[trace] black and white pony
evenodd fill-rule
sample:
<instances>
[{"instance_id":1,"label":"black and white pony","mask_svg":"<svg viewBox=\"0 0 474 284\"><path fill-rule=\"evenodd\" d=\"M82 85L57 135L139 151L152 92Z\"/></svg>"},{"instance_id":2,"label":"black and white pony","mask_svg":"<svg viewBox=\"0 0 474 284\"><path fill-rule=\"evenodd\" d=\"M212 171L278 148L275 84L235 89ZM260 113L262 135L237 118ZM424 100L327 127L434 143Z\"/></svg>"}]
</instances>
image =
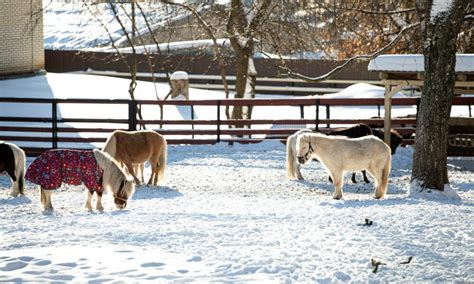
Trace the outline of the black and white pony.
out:
<instances>
[{"instance_id":1,"label":"black and white pony","mask_svg":"<svg viewBox=\"0 0 474 284\"><path fill-rule=\"evenodd\" d=\"M24 195L25 178L26 164L26 159L24 151L17 146L13 144L5 142L0 142L0 174L6 172L12 181L12 187L10 192L10 196Z\"/></svg>"},{"instance_id":2,"label":"black and white pony","mask_svg":"<svg viewBox=\"0 0 474 284\"><path fill-rule=\"evenodd\" d=\"M371 135L358 138L349 138L342 136L329 136L318 133L301 133L296 138L296 152L298 163L304 164L314 158L318 159L328 172L334 182L335 192L334 199L342 199L343 175L344 171L359 171L365 169L375 178L375 199L384 198L387 191L388 183L388 178L391 166L391 151L390 147L377 137Z\"/></svg>"}]
</instances>

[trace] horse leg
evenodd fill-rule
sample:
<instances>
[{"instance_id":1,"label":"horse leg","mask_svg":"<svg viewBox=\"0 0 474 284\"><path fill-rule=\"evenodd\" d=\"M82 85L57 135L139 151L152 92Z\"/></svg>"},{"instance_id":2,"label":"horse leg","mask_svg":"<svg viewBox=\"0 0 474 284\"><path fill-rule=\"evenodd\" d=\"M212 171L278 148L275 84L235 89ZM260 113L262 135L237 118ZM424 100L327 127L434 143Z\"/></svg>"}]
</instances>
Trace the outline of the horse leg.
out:
<instances>
[{"instance_id":1,"label":"horse leg","mask_svg":"<svg viewBox=\"0 0 474 284\"><path fill-rule=\"evenodd\" d=\"M148 182L148 185L156 185L158 178L158 173L157 175L158 170L158 166L157 166L156 162L151 162L152 172L152 173Z\"/></svg>"},{"instance_id":2,"label":"horse leg","mask_svg":"<svg viewBox=\"0 0 474 284\"><path fill-rule=\"evenodd\" d=\"M335 189L335 194L333 198L337 200L341 199L342 198L342 194L343 178L342 172L337 173L333 173L333 171L331 175L332 177L334 182L333 182Z\"/></svg>"},{"instance_id":3,"label":"horse leg","mask_svg":"<svg viewBox=\"0 0 474 284\"><path fill-rule=\"evenodd\" d=\"M129 163L125 163L126 166L128 170L133 177L136 184L139 185L140 185L140 181L139 180L136 176L133 169L133 164L128 162Z\"/></svg>"},{"instance_id":4,"label":"horse leg","mask_svg":"<svg viewBox=\"0 0 474 284\"><path fill-rule=\"evenodd\" d=\"M10 192L10 196L15 197L17 197L19 194L19 181L18 177L15 176L15 169L13 165L12 167L8 167L6 170L7 173L11 179L12 183L12 187Z\"/></svg>"},{"instance_id":5,"label":"horse leg","mask_svg":"<svg viewBox=\"0 0 474 284\"><path fill-rule=\"evenodd\" d=\"M377 199L379 199L383 197L382 186L382 169L379 169L371 163L368 170L370 174L371 173L375 180L374 182L375 188L374 198Z\"/></svg>"},{"instance_id":6,"label":"horse leg","mask_svg":"<svg viewBox=\"0 0 474 284\"><path fill-rule=\"evenodd\" d=\"M295 167L296 175L298 180L304 180L304 179L301 173L300 166L298 163Z\"/></svg>"},{"instance_id":7,"label":"horse leg","mask_svg":"<svg viewBox=\"0 0 474 284\"><path fill-rule=\"evenodd\" d=\"M102 193L104 192L96 192L97 199L96 204L96 209L99 211L103 211L104 209L104 207L103 207L101 202L102 198Z\"/></svg>"},{"instance_id":8,"label":"horse leg","mask_svg":"<svg viewBox=\"0 0 474 284\"><path fill-rule=\"evenodd\" d=\"M142 163L139 165L139 169L141 174L141 182L144 183L144 163Z\"/></svg>"},{"instance_id":9,"label":"horse leg","mask_svg":"<svg viewBox=\"0 0 474 284\"><path fill-rule=\"evenodd\" d=\"M366 170L364 170L362 171L364 180L366 183L370 183L370 182L367 177L366 172Z\"/></svg>"},{"instance_id":10,"label":"horse leg","mask_svg":"<svg viewBox=\"0 0 474 284\"><path fill-rule=\"evenodd\" d=\"M51 200L52 190L48 190L44 189L41 187L40 191L41 197L41 202L45 211L54 211Z\"/></svg>"},{"instance_id":11,"label":"horse leg","mask_svg":"<svg viewBox=\"0 0 474 284\"><path fill-rule=\"evenodd\" d=\"M93 193L94 192L86 189L87 195L87 197L85 207L88 211L92 211L91 201L92 199Z\"/></svg>"},{"instance_id":12,"label":"horse leg","mask_svg":"<svg viewBox=\"0 0 474 284\"><path fill-rule=\"evenodd\" d=\"M356 174L354 171L352 174L351 180L353 183L357 183L355 176L356 178ZM364 174L364 178L367 178L365 176L365 172Z\"/></svg>"}]
</instances>

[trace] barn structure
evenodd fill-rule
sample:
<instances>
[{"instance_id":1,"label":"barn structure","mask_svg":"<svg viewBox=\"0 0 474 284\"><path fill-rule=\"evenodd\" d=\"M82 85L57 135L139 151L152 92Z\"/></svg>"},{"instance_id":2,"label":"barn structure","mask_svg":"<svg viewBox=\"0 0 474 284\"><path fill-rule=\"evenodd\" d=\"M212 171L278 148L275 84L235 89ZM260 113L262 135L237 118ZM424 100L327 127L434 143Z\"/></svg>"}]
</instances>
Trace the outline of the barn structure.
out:
<instances>
[{"instance_id":1,"label":"barn structure","mask_svg":"<svg viewBox=\"0 0 474 284\"><path fill-rule=\"evenodd\" d=\"M424 82L424 56L420 54L414 54L410 55L381 55L370 61L367 70L379 72L380 78L385 86L384 103L385 114L384 121L385 142L390 146L391 112L393 95L405 88L423 88ZM474 54L457 54L455 70L456 77L454 91L454 95L470 94L474 94ZM473 133L465 133L464 135L453 137L454 141L449 141L450 144L456 144L461 142L470 148L474 148L474 138ZM450 126L459 126L468 129L474 130L474 118L461 119L451 118ZM452 125L453 123L458 125Z\"/></svg>"},{"instance_id":2,"label":"barn structure","mask_svg":"<svg viewBox=\"0 0 474 284\"><path fill-rule=\"evenodd\" d=\"M0 77L4 77L10 75L34 73L44 68L43 19L42 0L16 0L14 1L0 1Z\"/></svg>"}]
</instances>

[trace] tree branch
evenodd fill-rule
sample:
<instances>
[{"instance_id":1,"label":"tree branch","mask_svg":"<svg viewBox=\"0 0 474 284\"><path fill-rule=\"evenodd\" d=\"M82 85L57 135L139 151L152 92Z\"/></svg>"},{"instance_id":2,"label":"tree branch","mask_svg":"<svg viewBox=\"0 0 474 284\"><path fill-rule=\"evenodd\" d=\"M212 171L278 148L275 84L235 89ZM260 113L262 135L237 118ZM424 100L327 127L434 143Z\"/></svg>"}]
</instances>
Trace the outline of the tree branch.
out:
<instances>
[{"instance_id":1,"label":"tree branch","mask_svg":"<svg viewBox=\"0 0 474 284\"><path fill-rule=\"evenodd\" d=\"M317 77L311 77L303 75L297 72L293 72L284 62L284 59L280 56L280 60L285 66L277 66L280 68L288 72L288 77L297 78L313 82L317 82L325 80L329 78L343 69L348 65L354 61L367 61L372 59L393 47L399 40L403 34L409 30L419 26L421 23L416 23L405 27L387 44L380 49L373 53L368 55L359 55L352 57L347 60L342 64L336 67L332 70L325 74Z\"/></svg>"}]
</instances>

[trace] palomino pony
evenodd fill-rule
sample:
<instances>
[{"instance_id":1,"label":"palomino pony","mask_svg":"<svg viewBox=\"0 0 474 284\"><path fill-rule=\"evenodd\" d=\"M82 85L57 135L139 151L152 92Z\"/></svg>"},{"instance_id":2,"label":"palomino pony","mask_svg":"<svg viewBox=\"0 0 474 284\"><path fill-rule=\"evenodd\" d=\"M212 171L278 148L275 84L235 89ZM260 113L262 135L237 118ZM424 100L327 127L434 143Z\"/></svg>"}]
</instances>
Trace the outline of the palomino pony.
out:
<instances>
[{"instance_id":1,"label":"palomino pony","mask_svg":"<svg viewBox=\"0 0 474 284\"><path fill-rule=\"evenodd\" d=\"M343 175L343 171L354 171L367 170L375 179L375 198L379 199L384 197L387 191L389 174L391 165L391 150L383 141L374 136L366 136L358 138L349 138L342 136L329 136L317 133L302 133L296 137L296 151L299 164L307 163L313 158L317 158L322 164L328 172L334 182L335 190L334 199L342 199Z\"/></svg>"},{"instance_id":2,"label":"palomino pony","mask_svg":"<svg viewBox=\"0 0 474 284\"><path fill-rule=\"evenodd\" d=\"M97 192L97 200L96 209L100 211L104 209L101 203L102 194L105 189L109 191L113 194L115 206L120 209L124 209L134 192L135 188L131 175L124 169L108 154L96 149L93 151L85 151L60 149L61 150L52 150L44 152L38 157L30 165L26 174L26 179L36 184L40 185L40 199L44 210L52 211L53 207L51 201L51 197L53 190L58 188L64 183L75 185L84 184L87 189L86 209L92 210L91 201L93 193Z\"/></svg>"},{"instance_id":3,"label":"palomino pony","mask_svg":"<svg viewBox=\"0 0 474 284\"><path fill-rule=\"evenodd\" d=\"M16 196L24 194L24 188L25 182L24 178L26 170L26 160L24 151L15 145L10 143L0 142L0 174L6 172L9 176L12 182L12 187L10 192L10 196Z\"/></svg>"},{"instance_id":4,"label":"palomino pony","mask_svg":"<svg viewBox=\"0 0 474 284\"><path fill-rule=\"evenodd\" d=\"M125 164L137 184L141 184L133 170L134 166L149 161L152 168L152 173L148 183L150 185L157 185L158 181L163 181L166 167L167 157L167 141L163 136L152 130L130 131L115 130L107 140L103 149L103 151L108 153L119 162Z\"/></svg>"},{"instance_id":5,"label":"palomino pony","mask_svg":"<svg viewBox=\"0 0 474 284\"><path fill-rule=\"evenodd\" d=\"M304 129L299 131L288 137L287 142L286 169L288 179L294 179L303 180L303 177L301 173L300 166L297 162L296 157L296 153L295 149L296 145L296 138L299 134L304 133L313 133L314 131L310 129ZM362 123L351 127L340 129L336 129L326 134L329 135L335 135L346 136L350 138L356 138L365 136L372 135L372 129L367 125ZM355 174L354 172L351 179L353 183L356 183ZM366 176L365 171L362 171L364 177L364 181L369 182ZM330 179L331 183L333 181Z\"/></svg>"}]
</instances>

